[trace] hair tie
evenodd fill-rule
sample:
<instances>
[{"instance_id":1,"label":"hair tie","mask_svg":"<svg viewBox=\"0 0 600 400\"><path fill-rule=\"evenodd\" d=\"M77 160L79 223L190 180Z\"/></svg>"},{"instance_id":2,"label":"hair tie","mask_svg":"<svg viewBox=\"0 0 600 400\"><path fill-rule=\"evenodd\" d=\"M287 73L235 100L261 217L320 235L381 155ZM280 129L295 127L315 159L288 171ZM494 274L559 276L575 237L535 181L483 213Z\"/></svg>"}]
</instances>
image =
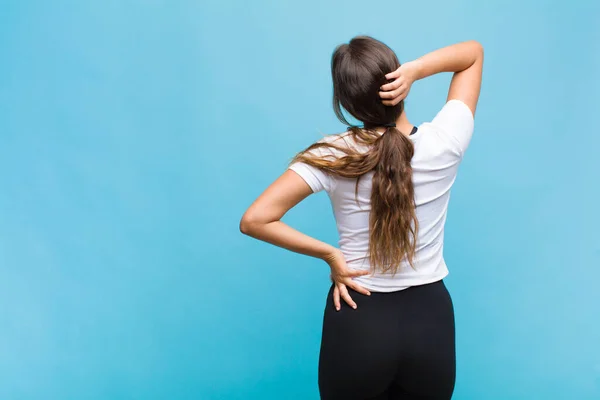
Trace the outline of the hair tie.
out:
<instances>
[{"instance_id":1,"label":"hair tie","mask_svg":"<svg viewBox=\"0 0 600 400\"><path fill-rule=\"evenodd\" d=\"M388 124L383 124L384 127L391 128L396 128L396 123L386 123Z\"/></svg>"}]
</instances>

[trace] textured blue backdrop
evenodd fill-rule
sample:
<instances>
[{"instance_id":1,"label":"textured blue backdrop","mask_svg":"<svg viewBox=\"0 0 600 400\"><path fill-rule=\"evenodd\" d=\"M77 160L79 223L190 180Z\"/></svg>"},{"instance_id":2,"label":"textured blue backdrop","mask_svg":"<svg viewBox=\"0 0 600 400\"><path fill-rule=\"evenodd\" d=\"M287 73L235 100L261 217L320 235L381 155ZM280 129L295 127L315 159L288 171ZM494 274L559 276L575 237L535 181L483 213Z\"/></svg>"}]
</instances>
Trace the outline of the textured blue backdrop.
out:
<instances>
[{"instance_id":1,"label":"textured blue backdrop","mask_svg":"<svg viewBox=\"0 0 600 400\"><path fill-rule=\"evenodd\" d=\"M402 61L456 41L478 39L487 48L484 85L476 122L476 132L453 193L447 228L446 259L452 273L447 281L454 298L457 318L458 374L455 399L600 399L600 337L599 136L595 121L600 105L600 7L597 2L471 1L254 1L12 1L0 4L0 399L317 399L317 362L323 304L329 283L326 264L243 237L238 231L239 217L254 198L283 171L294 153L325 134L341 130L331 110L329 64L333 47L357 34L369 34L393 46ZM336 230L327 197L321 193L306 200L284 218L287 223L309 234L335 244ZM414 123L430 119L443 103L449 75L416 83L406 106Z\"/></svg>"}]
</instances>

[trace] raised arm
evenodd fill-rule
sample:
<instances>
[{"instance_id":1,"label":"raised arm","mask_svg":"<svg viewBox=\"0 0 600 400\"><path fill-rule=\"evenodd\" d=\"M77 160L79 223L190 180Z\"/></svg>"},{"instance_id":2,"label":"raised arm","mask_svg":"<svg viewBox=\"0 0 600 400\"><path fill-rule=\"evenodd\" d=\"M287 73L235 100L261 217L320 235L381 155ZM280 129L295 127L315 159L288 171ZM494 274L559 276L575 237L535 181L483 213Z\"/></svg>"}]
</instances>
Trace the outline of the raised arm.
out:
<instances>
[{"instance_id":1,"label":"raised arm","mask_svg":"<svg viewBox=\"0 0 600 400\"><path fill-rule=\"evenodd\" d=\"M416 60L405 63L398 69L386 75L387 79L393 81L381 87L380 95L385 105L395 105L406 97L413 82L442 72L455 72L450 85L447 101L454 99L460 100L466 104L475 115L481 84L484 53L482 45L475 41L468 41L449 46L436 50L421 57Z\"/></svg>"}]
</instances>

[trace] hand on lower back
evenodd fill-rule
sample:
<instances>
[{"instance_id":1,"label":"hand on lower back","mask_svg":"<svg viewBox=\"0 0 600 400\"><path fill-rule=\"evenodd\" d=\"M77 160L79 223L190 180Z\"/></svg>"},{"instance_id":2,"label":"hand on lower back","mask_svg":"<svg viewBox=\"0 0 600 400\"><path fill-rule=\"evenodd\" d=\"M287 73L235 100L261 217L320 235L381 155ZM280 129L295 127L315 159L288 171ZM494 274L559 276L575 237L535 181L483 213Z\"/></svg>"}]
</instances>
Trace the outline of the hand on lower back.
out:
<instances>
[{"instance_id":1,"label":"hand on lower back","mask_svg":"<svg viewBox=\"0 0 600 400\"><path fill-rule=\"evenodd\" d=\"M348 287L359 293L366 295L370 295L370 292L352 280L352 278L367 275L371 272L363 270L353 270L348 268L343 255L341 251L337 251L325 260L331 268L331 279L335 285L333 296L335 307L337 311L341 308L340 297L349 305L356 310L357 306L350 296L347 289Z\"/></svg>"}]
</instances>

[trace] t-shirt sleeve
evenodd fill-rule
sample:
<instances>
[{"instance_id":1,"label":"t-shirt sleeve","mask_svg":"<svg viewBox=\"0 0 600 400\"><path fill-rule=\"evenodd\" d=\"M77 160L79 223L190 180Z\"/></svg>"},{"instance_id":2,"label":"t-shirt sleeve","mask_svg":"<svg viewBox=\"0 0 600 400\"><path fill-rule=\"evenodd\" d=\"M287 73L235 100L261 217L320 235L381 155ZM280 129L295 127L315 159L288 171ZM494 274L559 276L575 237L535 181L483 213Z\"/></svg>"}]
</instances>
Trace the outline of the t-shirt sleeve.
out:
<instances>
[{"instance_id":1,"label":"t-shirt sleeve","mask_svg":"<svg viewBox=\"0 0 600 400\"><path fill-rule=\"evenodd\" d=\"M463 156L468 147L472 137L474 128L474 117L469 107L463 101L456 99L452 99L446 103L431 122L435 126L451 139L451 143L453 143L461 157Z\"/></svg>"},{"instance_id":2,"label":"t-shirt sleeve","mask_svg":"<svg viewBox=\"0 0 600 400\"><path fill-rule=\"evenodd\" d=\"M288 168L296 172L299 176L303 178L310 187L314 193L324 190L328 191L330 190L332 177L322 170L306 163L297 161L291 164ZM333 153L329 148L317 147L308 153L317 157L331 156ZM321 142L327 139L321 139L320 142Z\"/></svg>"},{"instance_id":3,"label":"t-shirt sleeve","mask_svg":"<svg viewBox=\"0 0 600 400\"><path fill-rule=\"evenodd\" d=\"M318 192L322 190L327 190L329 187L329 176L324 172L318 168L310 165L303 162L295 162L289 166L289 170L290 169L296 172L310 187L314 193Z\"/></svg>"}]
</instances>

